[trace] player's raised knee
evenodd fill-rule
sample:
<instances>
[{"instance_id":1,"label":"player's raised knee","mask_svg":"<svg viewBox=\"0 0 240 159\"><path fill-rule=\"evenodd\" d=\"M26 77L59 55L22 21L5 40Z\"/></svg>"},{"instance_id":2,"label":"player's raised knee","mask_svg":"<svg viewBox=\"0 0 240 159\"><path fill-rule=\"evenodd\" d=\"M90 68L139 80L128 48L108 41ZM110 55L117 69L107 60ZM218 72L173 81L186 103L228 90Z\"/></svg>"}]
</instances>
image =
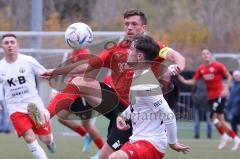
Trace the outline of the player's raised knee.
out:
<instances>
[{"instance_id":1,"label":"player's raised knee","mask_svg":"<svg viewBox=\"0 0 240 159\"><path fill-rule=\"evenodd\" d=\"M34 134L30 132L29 132L25 134L24 135L25 141L28 143L30 143L34 141L36 139Z\"/></svg>"}]
</instances>

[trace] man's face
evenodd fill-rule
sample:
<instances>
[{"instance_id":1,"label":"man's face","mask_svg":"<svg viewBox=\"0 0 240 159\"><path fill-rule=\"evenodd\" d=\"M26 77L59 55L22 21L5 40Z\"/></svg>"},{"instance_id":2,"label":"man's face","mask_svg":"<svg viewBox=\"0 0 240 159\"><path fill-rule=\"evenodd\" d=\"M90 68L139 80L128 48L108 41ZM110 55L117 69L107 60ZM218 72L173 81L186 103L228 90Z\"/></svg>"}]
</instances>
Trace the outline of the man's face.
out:
<instances>
[{"instance_id":1,"label":"man's face","mask_svg":"<svg viewBox=\"0 0 240 159\"><path fill-rule=\"evenodd\" d=\"M208 62L212 61L212 55L210 51L206 49L205 48L202 52L202 58L204 62Z\"/></svg>"},{"instance_id":2,"label":"man's face","mask_svg":"<svg viewBox=\"0 0 240 159\"><path fill-rule=\"evenodd\" d=\"M8 55L12 54L16 54L18 50L19 46L17 41L16 38L12 37L5 37L1 42L1 46L3 49L5 53L6 54L10 54Z\"/></svg>"},{"instance_id":3,"label":"man's face","mask_svg":"<svg viewBox=\"0 0 240 159\"><path fill-rule=\"evenodd\" d=\"M135 16L131 16L124 19L124 30L126 34L128 40L132 40L135 36L140 35L142 35L145 31L146 25L143 25L141 20L140 16L136 16L138 15Z\"/></svg>"}]
</instances>

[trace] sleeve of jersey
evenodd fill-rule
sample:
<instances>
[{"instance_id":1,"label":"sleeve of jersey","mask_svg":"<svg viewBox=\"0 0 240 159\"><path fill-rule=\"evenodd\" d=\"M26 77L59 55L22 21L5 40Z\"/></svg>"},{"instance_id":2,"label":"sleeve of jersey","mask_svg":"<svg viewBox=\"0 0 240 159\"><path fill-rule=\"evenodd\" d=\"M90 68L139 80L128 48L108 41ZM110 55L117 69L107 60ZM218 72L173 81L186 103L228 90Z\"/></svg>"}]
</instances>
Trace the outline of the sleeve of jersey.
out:
<instances>
[{"instance_id":1,"label":"sleeve of jersey","mask_svg":"<svg viewBox=\"0 0 240 159\"><path fill-rule=\"evenodd\" d=\"M164 122L167 134L168 142L169 144L173 144L177 143L177 127L175 115L172 111L168 105L166 105L160 109L162 115L163 114L164 114L163 121Z\"/></svg>"},{"instance_id":2,"label":"sleeve of jersey","mask_svg":"<svg viewBox=\"0 0 240 159\"><path fill-rule=\"evenodd\" d=\"M30 62L33 70L35 74L39 75L47 70L46 69L46 68L40 64L37 60L32 57L28 58L30 59Z\"/></svg>"},{"instance_id":3,"label":"sleeve of jersey","mask_svg":"<svg viewBox=\"0 0 240 159\"><path fill-rule=\"evenodd\" d=\"M201 78L200 69L198 68L195 73L193 77L193 79L198 80Z\"/></svg>"},{"instance_id":4,"label":"sleeve of jersey","mask_svg":"<svg viewBox=\"0 0 240 159\"><path fill-rule=\"evenodd\" d=\"M95 57L94 57L89 60L89 64L92 68L96 68L96 69L98 68L105 67L109 68L110 66L110 55L108 51L104 51L102 52Z\"/></svg>"},{"instance_id":5,"label":"sleeve of jersey","mask_svg":"<svg viewBox=\"0 0 240 159\"><path fill-rule=\"evenodd\" d=\"M223 64L219 63L219 65L220 71L223 76L227 76L227 69Z\"/></svg>"}]
</instances>

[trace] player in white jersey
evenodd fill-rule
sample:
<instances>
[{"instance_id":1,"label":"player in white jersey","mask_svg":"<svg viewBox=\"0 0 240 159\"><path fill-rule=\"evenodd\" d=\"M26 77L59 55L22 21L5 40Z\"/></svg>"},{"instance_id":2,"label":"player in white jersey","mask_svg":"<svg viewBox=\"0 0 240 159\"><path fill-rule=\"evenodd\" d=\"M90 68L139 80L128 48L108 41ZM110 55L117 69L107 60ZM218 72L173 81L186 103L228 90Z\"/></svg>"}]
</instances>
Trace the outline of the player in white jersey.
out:
<instances>
[{"instance_id":1,"label":"player in white jersey","mask_svg":"<svg viewBox=\"0 0 240 159\"><path fill-rule=\"evenodd\" d=\"M48 123L41 127L36 123L29 117L27 107L30 105L37 105L41 110L46 111L44 107L43 103L38 94L36 87L35 75L38 75L46 70L43 66L38 63L33 57L21 54L18 52L19 46L18 42L14 34L9 33L2 36L1 41L1 46L4 51L4 58L0 62L0 91L3 92L9 114L14 127L19 137L23 137L28 146L29 150L36 159L47 159L46 153L44 151L38 143L36 139L36 135L38 135L40 140L47 145L47 146L51 153L55 151L55 145L51 131L50 124Z\"/></svg>"},{"instance_id":2,"label":"player in white jersey","mask_svg":"<svg viewBox=\"0 0 240 159\"><path fill-rule=\"evenodd\" d=\"M160 84L154 75L150 68L150 61L159 54L159 47L155 41L150 37L145 35L146 36L136 37L131 45L129 52L128 61L134 72L134 76L131 84L129 97L131 105L117 118L117 127L122 130L126 130L131 127L125 121L130 120L133 128L133 132L128 143L124 144L122 148L110 155L108 159L159 159L163 158L168 145L176 151L186 153L191 148L177 142L177 129L175 116L173 112L172 112L163 96ZM177 74L181 72L176 69L177 66L172 66L168 69L170 74Z\"/></svg>"}]
</instances>

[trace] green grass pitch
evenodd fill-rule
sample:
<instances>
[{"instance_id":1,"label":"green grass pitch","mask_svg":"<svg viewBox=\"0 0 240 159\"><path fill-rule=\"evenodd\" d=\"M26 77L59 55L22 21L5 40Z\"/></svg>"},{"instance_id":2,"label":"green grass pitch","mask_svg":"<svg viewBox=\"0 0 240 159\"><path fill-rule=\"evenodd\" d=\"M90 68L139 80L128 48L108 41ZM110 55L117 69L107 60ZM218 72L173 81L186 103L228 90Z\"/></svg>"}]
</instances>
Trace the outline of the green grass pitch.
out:
<instances>
[{"instance_id":1,"label":"green grass pitch","mask_svg":"<svg viewBox=\"0 0 240 159\"><path fill-rule=\"evenodd\" d=\"M240 154L240 150L233 152L230 150L233 142L229 142L228 146L223 150L217 150L218 140L218 136L215 132L213 139L209 140L205 138L199 139L201 140L196 140L192 139L193 133L186 128L192 127L190 123L178 123L179 127L184 127L188 130L181 129L179 132L179 137L181 142L190 146L191 146L191 152L186 155L169 150L166 154L165 159L235 159L239 158ZM50 154L47 150L45 145L41 144L44 149L47 153L49 159L87 159L91 156L95 154L97 148L92 144L89 153L82 153L81 151L82 145L82 141L81 137L77 136L69 136L55 135L55 139L57 144L57 152L54 154ZM22 139L18 139L15 134L6 135L4 134L0 134L0 159L33 159L26 146L26 145ZM100 129L100 133L104 135L106 133L107 121L102 118L98 118L97 123L98 128ZM64 128L59 125L54 120L53 124L53 128L55 132L59 131L63 131ZM205 136L204 132L202 132L202 136Z\"/></svg>"}]
</instances>

